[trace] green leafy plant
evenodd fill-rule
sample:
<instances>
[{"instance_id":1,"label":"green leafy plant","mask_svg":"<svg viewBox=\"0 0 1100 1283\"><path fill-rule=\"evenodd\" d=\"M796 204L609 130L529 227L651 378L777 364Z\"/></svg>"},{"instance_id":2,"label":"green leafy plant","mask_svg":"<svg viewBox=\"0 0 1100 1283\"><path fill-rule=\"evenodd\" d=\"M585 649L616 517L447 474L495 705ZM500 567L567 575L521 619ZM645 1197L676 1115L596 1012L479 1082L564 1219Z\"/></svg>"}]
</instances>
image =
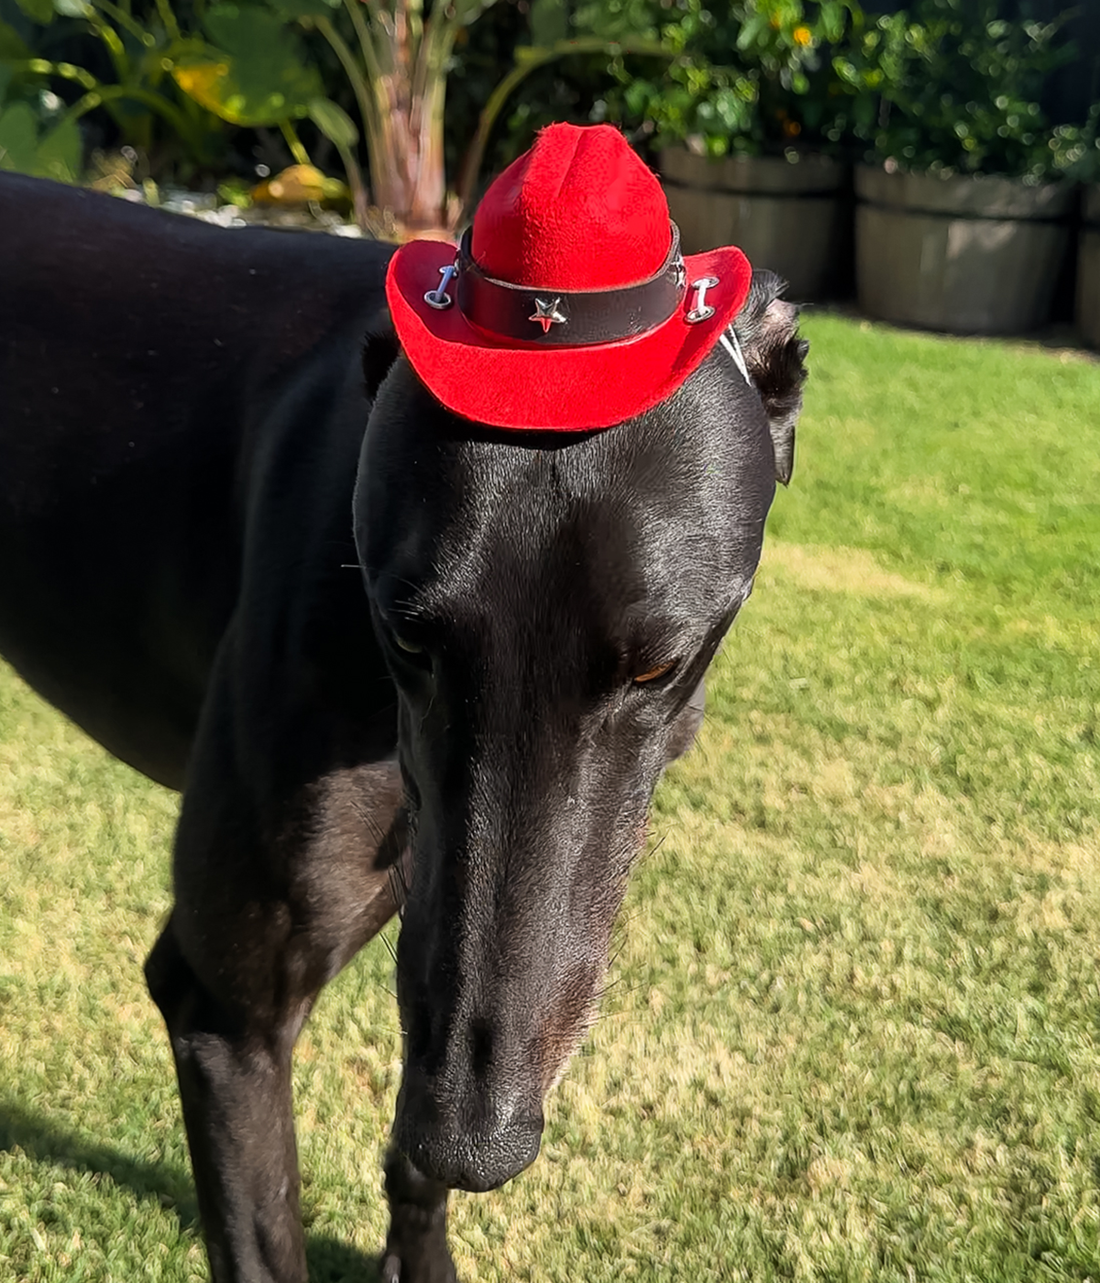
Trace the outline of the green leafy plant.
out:
<instances>
[{"instance_id":1,"label":"green leafy plant","mask_svg":"<svg viewBox=\"0 0 1100 1283\"><path fill-rule=\"evenodd\" d=\"M325 97L321 76L284 12L254 4L194 5L199 30L185 30L168 0L157 0L139 7L126 0L16 0L35 30L64 25L100 42L115 78L112 82L73 61L39 56L11 26L0 23L0 47L9 102L0 117L0 142L9 166L73 179L80 166L77 121L96 108L108 112L120 142L146 154L161 138L186 158L190 168L214 166L224 155L225 126L279 126L297 163L310 161L293 123L308 116L338 150L351 177L358 177L354 152L359 133L339 105ZM73 86L79 93L54 122L41 123L36 105L52 93L52 84Z\"/></svg>"},{"instance_id":2,"label":"green leafy plant","mask_svg":"<svg viewBox=\"0 0 1100 1283\"><path fill-rule=\"evenodd\" d=\"M1100 102L1095 102L1090 109L1085 124L1078 129L1061 131L1064 166L1067 177L1086 183L1100 182Z\"/></svg>"},{"instance_id":3,"label":"green leafy plant","mask_svg":"<svg viewBox=\"0 0 1100 1283\"><path fill-rule=\"evenodd\" d=\"M0 107L0 170L9 170L70 183L77 182L81 170L82 144L78 127L73 120L65 119L53 124L42 122L42 115L29 102L17 101Z\"/></svg>"},{"instance_id":4,"label":"green leafy plant","mask_svg":"<svg viewBox=\"0 0 1100 1283\"><path fill-rule=\"evenodd\" d=\"M467 140L464 160L450 185L446 171L443 120L447 78L468 28L495 0L396 0L222 0L209 6L198 0L189 11L198 29L183 32L169 0L157 0L142 20L126 0L17 0L34 23L49 24L59 15L78 22L107 48L117 80L109 85L85 67L19 50L13 64L24 78L68 81L85 91L66 111L63 133L49 141L29 128L27 111L21 110L8 127L24 165L31 148L55 149L61 137L73 142L75 120L97 106L110 111L123 141L143 150L151 142L154 118L163 120L196 162L204 159L207 136L222 129L219 120L240 127L278 126L299 165L310 163L295 124L306 117L333 144L346 171L359 223L378 228L367 203L386 211L382 225L400 233L452 229L473 199L487 143L502 110L525 78L555 60L595 52L618 57L631 51L660 56L663 47L647 32L637 32L642 0L627 20L607 6L589 5L582 22L573 22L561 0L534 0L527 41L507 50L512 64L501 79L499 69ZM329 71L342 68L359 125L336 98L327 96L320 66L327 57ZM369 194L358 169L361 137L369 160Z\"/></svg>"},{"instance_id":5,"label":"green leafy plant","mask_svg":"<svg viewBox=\"0 0 1100 1283\"><path fill-rule=\"evenodd\" d=\"M447 180L444 139L444 108L448 75L456 60L456 46L466 41L468 29L497 0L437 0L426 10L422 0L271 0L272 5L307 31L315 31L327 42L347 76L361 118L369 163L371 194L374 204L391 213L403 231L453 230L473 199L486 144L503 107L519 85L532 72L556 59L589 52L616 53L628 48L659 55L661 46L644 36L571 29L562 0L536 0L531 9L531 43L515 47L512 66L484 101L452 191ZM340 152L348 166L347 150L354 145L355 126L346 113L330 104L339 114L338 126L312 109L309 114L328 137L347 146ZM356 183L352 166L348 175Z\"/></svg>"},{"instance_id":6,"label":"green leafy plant","mask_svg":"<svg viewBox=\"0 0 1100 1283\"><path fill-rule=\"evenodd\" d=\"M645 0L592 0L571 12L565 0L534 0L530 9L530 44L519 44L514 48L512 69L494 86L479 114L477 127L459 170L458 203L461 212L471 207L486 148L504 108L525 80L549 65L566 59L582 63L593 55L602 55L602 77L610 88L629 57L634 67L637 57L666 64L675 56L675 46L651 21ZM534 127L531 122L521 143L526 147Z\"/></svg>"},{"instance_id":7,"label":"green leafy plant","mask_svg":"<svg viewBox=\"0 0 1100 1283\"><path fill-rule=\"evenodd\" d=\"M654 4L662 39L676 48L678 55L669 68L658 67L654 75L630 76L622 66L618 70L619 89L608 102L611 115L625 123L646 122L659 143L686 141L695 149L713 155L778 153L795 144L827 149L839 143L848 129L851 94L833 70L833 52L864 25L859 0L736 0L725 7L702 0L678 0L670 7Z\"/></svg>"},{"instance_id":8,"label":"green leafy plant","mask_svg":"<svg viewBox=\"0 0 1100 1283\"><path fill-rule=\"evenodd\" d=\"M447 202L442 128L446 76L457 37L494 0L462 0L434 5L426 14L420 0L273 0L269 3L219 3L203 14L203 25L211 43L175 70L176 83L202 105L234 124L280 124L299 163L307 158L289 122L307 115L339 151L352 190L359 222L368 223L367 200L393 217L401 230L414 231L451 226L455 218ZM346 76L360 117L369 162L370 196L361 180L356 151L361 131L340 104L323 96L317 66L301 36L315 33L328 45Z\"/></svg>"},{"instance_id":9,"label":"green leafy plant","mask_svg":"<svg viewBox=\"0 0 1100 1283\"><path fill-rule=\"evenodd\" d=\"M1038 103L1046 77L1072 55L1061 35L1064 18L1044 23L1032 19L1004 20L998 0L918 0L911 9L877 19L836 63L838 73L855 95L856 130L870 159L905 170L943 170L1016 176L1033 182L1060 175L1071 165L1082 132L1073 126L1051 127Z\"/></svg>"},{"instance_id":10,"label":"green leafy plant","mask_svg":"<svg viewBox=\"0 0 1100 1283\"><path fill-rule=\"evenodd\" d=\"M74 120L59 113L63 105L59 97L16 71L17 66L27 62L32 56L30 48L10 25L0 22L0 168L75 183L81 169L82 145L79 130Z\"/></svg>"},{"instance_id":11,"label":"green leafy plant","mask_svg":"<svg viewBox=\"0 0 1100 1283\"><path fill-rule=\"evenodd\" d=\"M101 108L110 118L121 142L147 152L156 140L158 127L194 166L211 163L220 150L221 124L187 97L176 92L171 76L172 69L200 43L182 31L167 0L156 0L155 7L140 15L127 0L16 0L25 17L42 38L32 48L10 25L0 23L0 59L4 63L6 84L0 82L0 97L8 97L4 112L7 130L0 126L0 135L21 140L8 153L11 164L39 173L44 168L53 176L74 178L80 167L77 122L89 113ZM50 27L92 36L101 46L114 79L109 80L70 60L40 56ZM33 102L59 103L64 110L45 112L56 117L37 137L34 161L27 150ZM55 90L77 95L66 103Z\"/></svg>"},{"instance_id":12,"label":"green leafy plant","mask_svg":"<svg viewBox=\"0 0 1100 1283\"><path fill-rule=\"evenodd\" d=\"M201 11L201 26L208 40L192 42L172 65L174 83L195 103L230 124L246 127L277 126L282 132L295 161L302 166L311 162L299 137L294 122L308 117L333 144L342 159L360 216L365 202L355 151L360 133L340 104L327 97L319 70L292 23L332 9L322 0L283 0L277 5L219 3Z\"/></svg>"}]
</instances>

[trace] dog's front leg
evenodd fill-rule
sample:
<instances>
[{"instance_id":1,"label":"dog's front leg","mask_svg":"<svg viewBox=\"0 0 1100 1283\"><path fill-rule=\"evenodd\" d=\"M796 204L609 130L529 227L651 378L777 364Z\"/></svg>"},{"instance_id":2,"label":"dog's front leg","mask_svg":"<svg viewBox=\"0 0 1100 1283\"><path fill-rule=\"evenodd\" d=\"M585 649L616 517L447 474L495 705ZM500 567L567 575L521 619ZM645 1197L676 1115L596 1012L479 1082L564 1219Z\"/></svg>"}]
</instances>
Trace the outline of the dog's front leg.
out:
<instances>
[{"instance_id":1,"label":"dog's front leg","mask_svg":"<svg viewBox=\"0 0 1100 1283\"><path fill-rule=\"evenodd\" d=\"M456 1274L446 1241L447 1188L423 1176L397 1149L391 1149L385 1163L385 1184L390 1212L390 1225L381 1273L381 1283L456 1283Z\"/></svg>"},{"instance_id":2,"label":"dog's front leg","mask_svg":"<svg viewBox=\"0 0 1100 1283\"><path fill-rule=\"evenodd\" d=\"M294 1044L321 989L395 913L393 863L402 858L406 840L400 774L392 761L346 768L285 792L282 808L267 806L267 823L257 823L223 737L210 732L196 754L174 848L176 906L145 967L149 988L166 1021L174 1053L202 1220L214 1283L305 1283L307 1271L299 1207L299 1177L292 1111L291 1060Z\"/></svg>"},{"instance_id":3,"label":"dog's front leg","mask_svg":"<svg viewBox=\"0 0 1100 1283\"><path fill-rule=\"evenodd\" d=\"M283 1012L260 1027L210 994L183 956L170 920L146 964L150 991L165 1018L171 1038L202 1219L214 1283L304 1283L307 1276L299 1203L299 1179L292 1111L291 1054L307 1009Z\"/></svg>"}]
</instances>

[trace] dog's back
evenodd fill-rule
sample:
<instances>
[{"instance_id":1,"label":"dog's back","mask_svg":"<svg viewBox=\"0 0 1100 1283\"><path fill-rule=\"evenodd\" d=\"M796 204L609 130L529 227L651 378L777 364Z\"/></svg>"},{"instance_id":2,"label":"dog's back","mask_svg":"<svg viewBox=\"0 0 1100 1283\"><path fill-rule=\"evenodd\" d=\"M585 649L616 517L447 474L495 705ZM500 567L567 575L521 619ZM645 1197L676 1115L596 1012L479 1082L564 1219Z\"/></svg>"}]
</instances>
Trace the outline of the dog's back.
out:
<instances>
[{"instance_id":1,"label":"dog's back","mask_svg":"<svg viewBox=\"0 0 1100 1283\"><path fill-rule=\"evenodd\" d=\"M118 755L164 782L179 786L214 654L238 600L245 537L264 481L277 473L283 494L296 483L295 455L355 450L366 416L358 369L361 339L381 305L387 249L344 240L252 230L233 233L72 188L2 173L0 180L0 650L43 694ZM354 468L343 463L345 525Z\"/></svg>"}]
</instances>

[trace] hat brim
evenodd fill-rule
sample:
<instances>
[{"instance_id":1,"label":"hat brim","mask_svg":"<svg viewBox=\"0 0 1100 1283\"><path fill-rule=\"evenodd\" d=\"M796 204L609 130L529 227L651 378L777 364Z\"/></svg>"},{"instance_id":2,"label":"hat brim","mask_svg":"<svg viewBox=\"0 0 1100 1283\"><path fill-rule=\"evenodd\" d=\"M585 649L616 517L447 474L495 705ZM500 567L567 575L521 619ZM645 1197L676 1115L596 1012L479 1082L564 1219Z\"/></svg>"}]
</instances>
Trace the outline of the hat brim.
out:
<instances>
[{"instance_id":1,"label":"hat brim","mask_svg":"<svg viewBox=\"0 0 1100 1283\"><path fill-rule=\"evenodd\" d=\"M673 317L654 329L625 341L585 346L508 346L469 324L456 305L441 311L424 302L424 294L438 285L442 268L454 261L454 247L437 241L412 241L401 247L390 261L386 283L387 297L396 333L414 370L432 394L450 411L472 421L494 427L539 430L581 431L608 427L638 415L668 397L699 366L744 305L751 283L752 269L741 250L729 246L684 258L689 288ZM719 281L706 291L705 301L715 312L705 320L690 324L686 318L696 299L690 283L708 275Z\"/></svg>"}]
</instances>

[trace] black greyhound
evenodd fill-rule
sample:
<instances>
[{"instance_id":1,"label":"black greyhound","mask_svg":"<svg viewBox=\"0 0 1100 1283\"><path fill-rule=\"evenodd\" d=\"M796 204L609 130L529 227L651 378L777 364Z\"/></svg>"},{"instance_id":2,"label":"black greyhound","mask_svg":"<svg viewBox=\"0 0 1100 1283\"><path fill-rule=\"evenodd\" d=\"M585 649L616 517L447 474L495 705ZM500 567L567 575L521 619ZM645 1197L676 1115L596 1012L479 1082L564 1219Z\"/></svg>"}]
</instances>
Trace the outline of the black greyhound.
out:
<instances>
[{"instance_id":1,"label":"black greyhound","mask_svg":"<svg viewBox=\"0 0 1100 1283\"><path fill-rule=\"evenodd\" d=\"M306 1275L291 1097L291 1050L320 990L406 901L397 968L406 1062L385 1180L392 1218L381 1272L386 1283L438 1283L455 1278L445 1238L447 1189L489 1190L518 1173L538 1154L544 1096L584 1031L606 962L609 934L661 769L690 745L701 718L702 675L751 587L776 478L788 479L806 347L774 275L758 272L736 326L748 372L720 345L671 397L623 427L583 434L500 433L457 419L430 396L396 348L383 292L387 246L257 230L229 232L82 191L0 173L0 650L42 694L126 763L184 794L174 854L175 907L146 965L149 988L170 1029L213 1279L303 1281Z\"/></svg>"}]
</instances>

